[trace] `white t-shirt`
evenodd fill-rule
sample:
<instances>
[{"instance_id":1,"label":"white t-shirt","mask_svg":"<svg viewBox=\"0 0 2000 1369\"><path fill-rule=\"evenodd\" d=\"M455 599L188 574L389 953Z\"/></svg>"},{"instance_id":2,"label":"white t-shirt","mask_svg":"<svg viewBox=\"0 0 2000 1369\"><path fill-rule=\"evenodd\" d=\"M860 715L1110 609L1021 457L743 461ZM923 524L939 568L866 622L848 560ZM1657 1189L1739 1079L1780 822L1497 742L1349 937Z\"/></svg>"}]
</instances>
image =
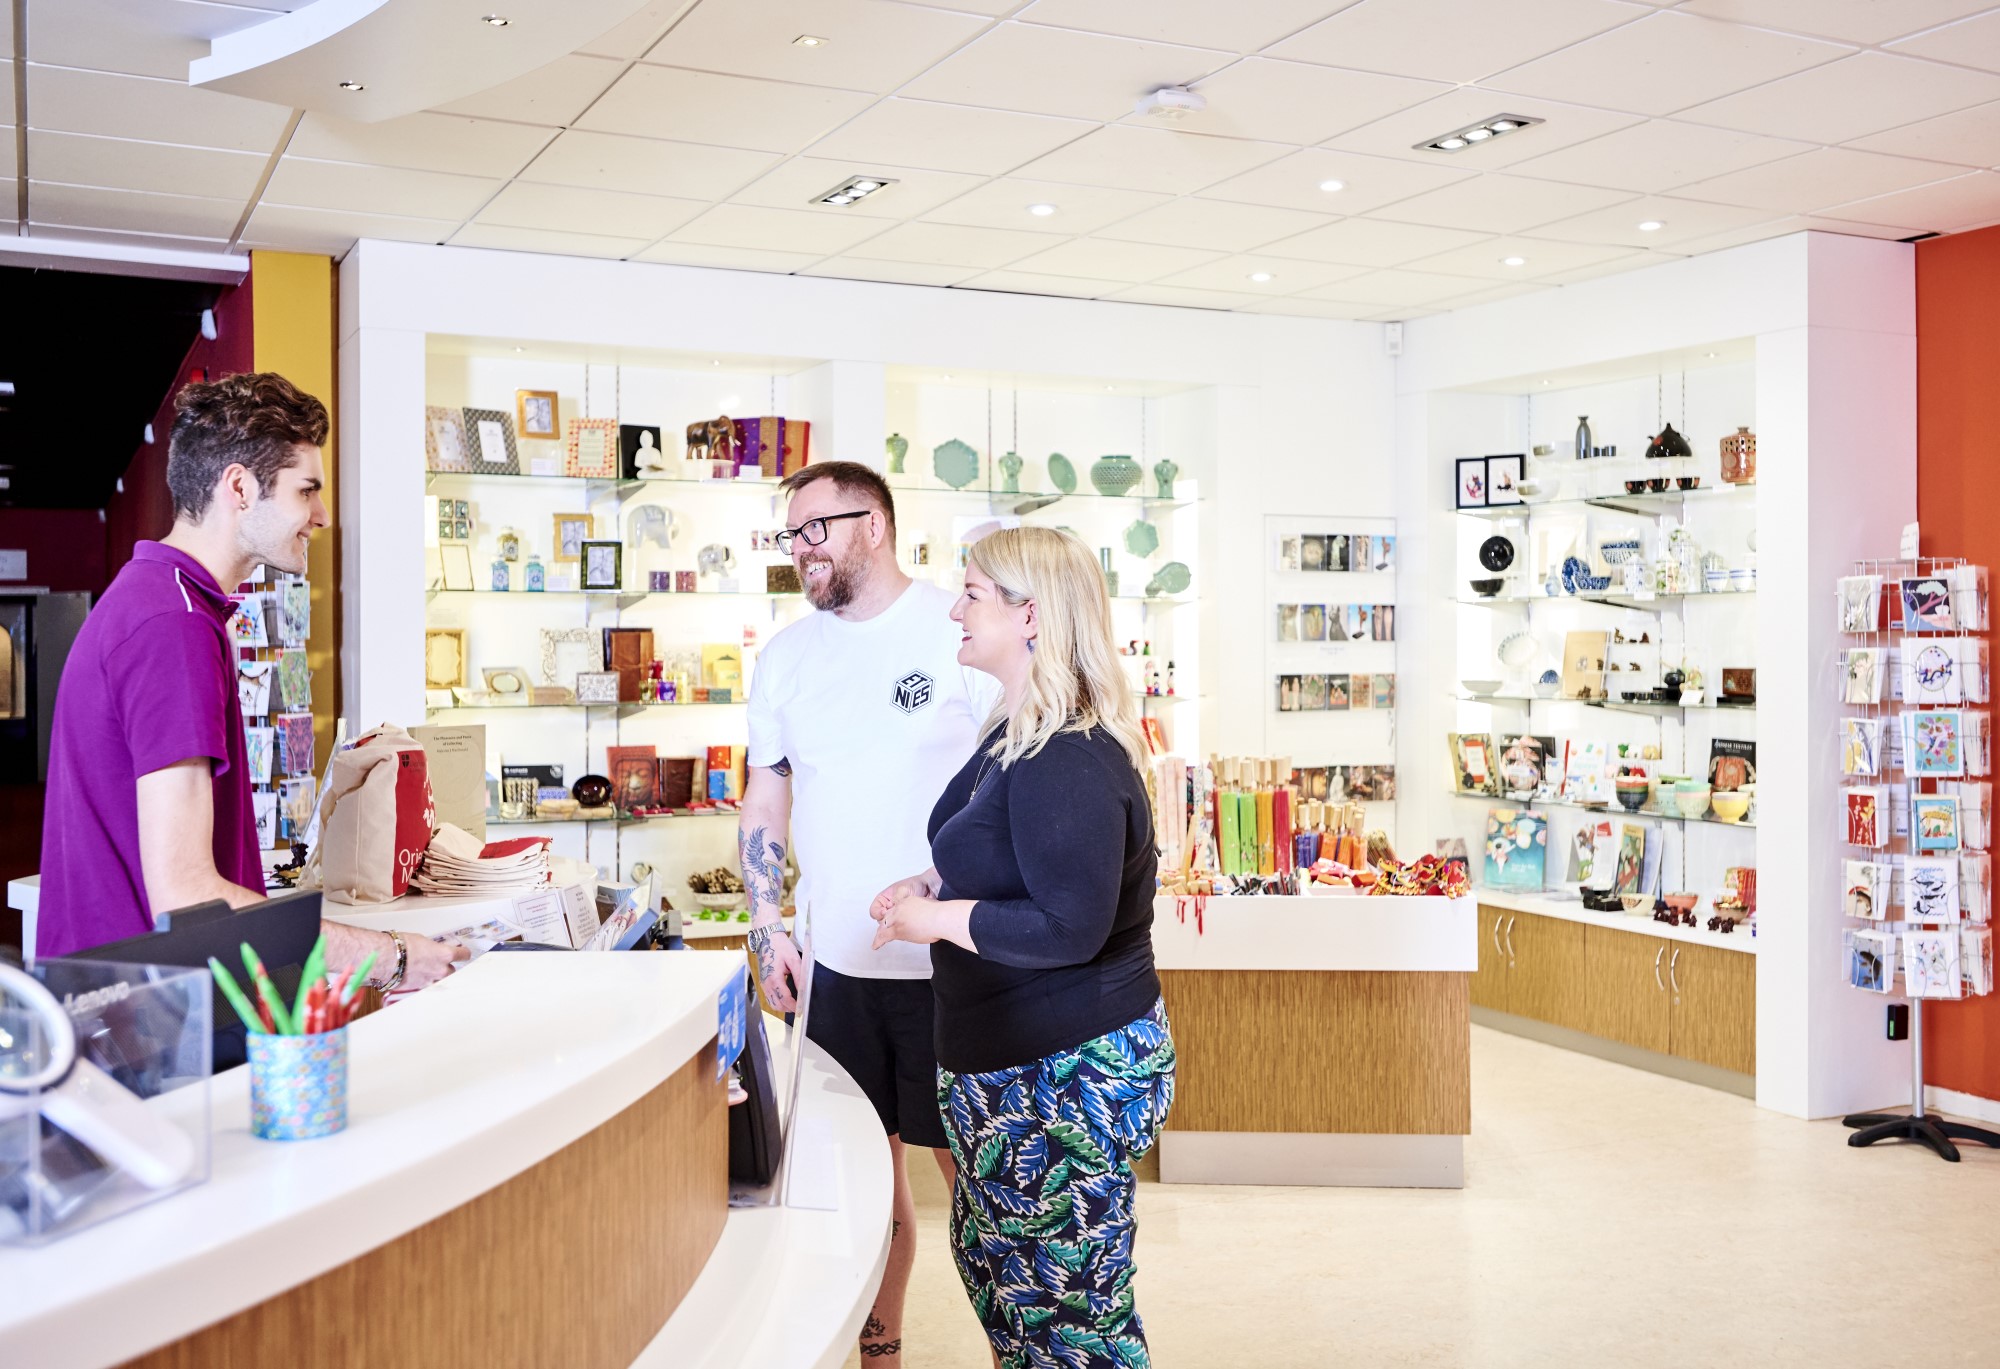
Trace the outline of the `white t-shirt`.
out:
<instances>
[{"instance_id":1,"label":"white t-shirt","mask_svg":"<svg viewBox=\"0 0 2000 1369\"><path fill-rule=\"evenodd\" d=\"M888 609L869 620L851 623L830 612L815 612L777 633L763 648L754 667L748 703L749 766L769 767L784 759L791 766L791 835L800 875L797 904L810 920L815 957L843 975L886 979L925 979L931 974L928 948L899 941L871 951L876 924L867 916L870 899L893 881L919 873L932 864L927 832L931 812L944 787L970 757L1001 691L997 679L957 662L962 630L947 617L955 596L939 586L914 581Z\"/></svg>"}]
</instances>

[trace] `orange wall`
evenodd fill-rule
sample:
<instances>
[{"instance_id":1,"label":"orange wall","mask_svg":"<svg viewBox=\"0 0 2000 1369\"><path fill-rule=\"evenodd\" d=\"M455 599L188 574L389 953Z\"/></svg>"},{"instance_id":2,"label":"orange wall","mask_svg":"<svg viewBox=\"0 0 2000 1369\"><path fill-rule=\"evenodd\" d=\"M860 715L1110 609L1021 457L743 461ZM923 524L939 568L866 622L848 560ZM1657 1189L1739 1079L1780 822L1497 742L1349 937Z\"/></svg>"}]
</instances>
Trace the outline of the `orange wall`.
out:
<instances>
[{"instance_id":1,"label":"orange wall","mask_svg":"<svg viewBox=\"0 0 2000 1369\"><path fill-rule=\"evenodd\" d=\"M1962 556L2000 573L2000 380L2000 228L1991 229L1923 241L1916 246L1918 435L1918 507L1924 555ZM2000 994L1981 999L1925 1005L1926 1080L1933 1085L2000 1100Z\"/></svg>"}]
</instances>

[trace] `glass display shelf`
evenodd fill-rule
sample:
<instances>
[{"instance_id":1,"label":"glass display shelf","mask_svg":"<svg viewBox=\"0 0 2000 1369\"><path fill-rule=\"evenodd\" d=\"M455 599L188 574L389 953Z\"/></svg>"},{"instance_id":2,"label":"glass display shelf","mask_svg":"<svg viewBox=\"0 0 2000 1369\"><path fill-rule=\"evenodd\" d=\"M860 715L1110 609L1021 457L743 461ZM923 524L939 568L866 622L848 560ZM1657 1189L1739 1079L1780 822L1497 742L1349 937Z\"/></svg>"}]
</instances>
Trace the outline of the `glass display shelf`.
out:
<instances>
[{"instance_id":1,"label":"glass display shelf","mask_svg":"<svg viewBox=\"0 0 2000 1369\"><path fill-rule=\"evenodd\" d=\"M1126 594L1122 593L1108 596L1113 603L1133 602L1165 608L1177 608L1195 604L1200 601L1194 596L1147 595L1143 594Z\"/></svg>"},{"instance_id":2,"label":"glass display shelf","mask_svg":"<svg viewBox=\"0 0 2000 1369\"><path fill-rule=\"evenodd\" d=\"M1460 605L1484 608L1527 607L1539 604L1587 603L1624 609L1645 610L1657 606L1707 601L1747 600L1755 596L1757 589L1753 586L1747 589L1636 596L1605 592L1596 592L1552 595L1542 594L1532 595L1459 597L1452 601Z\"/></svg>"},{"instance_id":3,"label":"glass display shelf","mask_svg":"<svg viewBox=\"0 0 2000 1369\"><path fill-rule=\"evenodd\" d=\"M599 710L618 709L634 712L647 711L661 711L691 708L719 708L742 707L748 700L734 700L726 702L694 701L674 703L648 703L633 701L614 703L529 703L507 704L479 703L455 703L448 705L428 705L426 711L431 713L454 711L505 711L583 709Z\"/></svg>"},{"instance_id":4,"label":"glass display shelf","mask_svg":"<svg viewBox=\"0 0 2000 1369\"><path fill-rule=\"evenodd\" d=\"M1131 697L1145 704L1166 705L1199 702L1204 696L1166 695L1146 694L1135 690Z\"/></svg>"},{"instance_id":5,"label":"glass display shelf","mask_svg":"<svg viewBox=\"0 0 2000 1369\"><path fill-rule=\"evenodd\" d=\"M649 486L725 489L780 493L777 478L717 478L705 476L666 476L639 478L578 476L491 471L426 471L426 484L474 480L552 483L615 490L622 498ZM966 499L1001 504L1047 500L1042 509L1073 501L1126 504L1168 510L1205 503L1202 498L1144 496L1135 494L1109 495L1080 491L1066 495L1054 490L1005 492L982 487L952 487L890 484L892 494Z\"/></svg>"},{"instance_id":6,"label":"glass display shelf","mask_svg":"<svg viewBox=\"0 0 2000 1369\"><path fill-rule=\"evenodd\" d=\"M954 488L890 483L891 492L899 498L908 495L976 500L1000 507L1035 502L1039 507L1023 512L1037 512L1078 501L1094 504L1118 504L1165 510L1193 506L1206 502L1200 498L1175 497L1163 499L1156 496L1135 494L1107 495L1079 490L1068 495L1054 490L1008 492L982 487Z\"/></svg>"},{"instance_id":7,"label":"glass display shelf","mask_svg":"<svg viewBox=\"0 0 2000 1369\"><path fill-rule=\"evenodd\" d=\"M631 826L658 821L662 822L684 818L740 818L740 810L707 809L703 810L676 809L664 814L657 813L644 815L622 814L615 817L537 817L507 818L488 816L486 820L488 826L505 825L520 825L593 824Z\"/></svg>"},{"instance_id":8,"label":"glass display shelf","mask_svg":"<svg viewBox=\"0 0 2000 1369\"><path fill-rule=\"evenodd\" d=\"M1548 696L1499 693L1481 694L1448 691L1448 697L1459 702L1471 703L1529 705L1538 703L1571 704L1614 711L1632 711L1652 713L1708 711L1756 711L1756 702L1728 702L1716 701L1690 705L1677 702L1607 699L1575 699L1554 695Z\"/></svg>"},{"instance_id":9,"label":"glass display shelf","mask_svg":"<svg viewBox=\"0 0 2000 1369\"><path fill-rule=\"evenodd\" d=\"M425 591L429 595L510 597L526 599L556 597L579 597L628 600L655 598L692 598L715 597L794 600L805 598L802 591L710 590L682 591L660 591L641 589L567 589L532 591L524 590L460 589L432 588Z\"/></svg>"},{"instance_id":10,"label":"glass display shelf","mask_svg":"<svg viewBox=\"0 0 2000 1369\"><path fill-rule=\"evenodd\" d=\"M1754 494L1757 486L1752 484L1701 486L1685 491L1673 489L1635 493L1618 492L1559 498L1529 500L1521 504L1455 509L1461 515L1489 520L1519 519L1543 512L1580 513L1597 510L1656 517L1669 513L1707 506L1726 506Z\"/></svg>"},{"instance_id":11,"label":"glass display shelf","mask_svg":"<svg viewBox=\"0 0 2000 1369\"><path fill-rule=\"evenodd\" d=\"M1709 813L1693 818L1662 812L1647 806L1633 812L1616 803L1602 804L1587 804L1569 800L1536 798L1518 799L1502 795L1463 792L1454 790L1454 795L1459 798L1519 807L1560 808L1626 819L1640 818L1687 824L1694 823L1752 830L1758 825L1748 820L1729 821Z\"/></svg>"}]
</instances>

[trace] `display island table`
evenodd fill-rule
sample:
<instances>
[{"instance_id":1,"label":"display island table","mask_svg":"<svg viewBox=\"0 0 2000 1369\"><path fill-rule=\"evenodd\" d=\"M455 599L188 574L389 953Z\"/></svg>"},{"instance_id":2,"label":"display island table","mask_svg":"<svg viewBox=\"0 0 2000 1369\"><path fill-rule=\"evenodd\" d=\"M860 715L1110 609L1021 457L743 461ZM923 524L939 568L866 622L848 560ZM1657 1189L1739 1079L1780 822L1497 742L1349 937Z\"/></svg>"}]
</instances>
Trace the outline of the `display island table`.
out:
<instances>
[{"instance_id":1,"label":"display island table","mask_svg":"<svg viewBox=\"0 0 2000 1369\"><path fill-rule=\"evenodd\" d=\"M742 956L689 951L621 954L496 954L350 1027L350 1127L334 1137L291 1143L256 1141L248 1132L247 1069L217 1075L212 1087L213 1177L205 1183L35 1250L0 1248L0 1364L60 1369L112 1366L314 1365L314 1369L515 1365L838 1365L854 1342L880 1277L889 1241L890 1163L873 1111L843 1074L809 1046L799 1111L818 1139L819 1210L728 1208L726 1087L716 1073L717 998ZM200 1090L182 1090L153 1104L199 1110Z\"/></svg>"},{"instance_id":2,"label":"display island table","mask_svg":"<svg viewBox=\"0 0 2000 1369\"><path fill-rule=\"evenodd\" d=\"M1463 1139L1470 1129L1469 980L1478 963L1476 912L1470 898L1330 896L1190 899L1162 896L1155 904L1154 948L1177 1051L1177 1093L1160 1140L1160 1178L1165 1183L1463 1187Z\"/></svg>"}]
</instances>

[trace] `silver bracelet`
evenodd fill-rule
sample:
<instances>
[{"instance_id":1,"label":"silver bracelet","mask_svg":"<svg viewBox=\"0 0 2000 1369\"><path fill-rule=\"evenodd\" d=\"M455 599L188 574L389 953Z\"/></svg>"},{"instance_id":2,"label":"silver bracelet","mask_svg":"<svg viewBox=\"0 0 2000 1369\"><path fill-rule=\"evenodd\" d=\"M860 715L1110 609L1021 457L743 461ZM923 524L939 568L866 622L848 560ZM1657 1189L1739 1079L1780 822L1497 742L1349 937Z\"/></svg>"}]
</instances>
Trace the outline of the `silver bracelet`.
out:
<instances>
[{"instance_id":1,"label":"silver bracelet","mask_svg":"<svg viewBox=\"0 0 2000 1369\"><path fill-rule=\"evenodd\" d=\"M379 992L386 994L395 990L405 978L408 966L408 948L403 936L399 931L391 931L387 933L395 943L397 954L394 972L388 980L377 987Z\"/></svg>"}]
</instances>

